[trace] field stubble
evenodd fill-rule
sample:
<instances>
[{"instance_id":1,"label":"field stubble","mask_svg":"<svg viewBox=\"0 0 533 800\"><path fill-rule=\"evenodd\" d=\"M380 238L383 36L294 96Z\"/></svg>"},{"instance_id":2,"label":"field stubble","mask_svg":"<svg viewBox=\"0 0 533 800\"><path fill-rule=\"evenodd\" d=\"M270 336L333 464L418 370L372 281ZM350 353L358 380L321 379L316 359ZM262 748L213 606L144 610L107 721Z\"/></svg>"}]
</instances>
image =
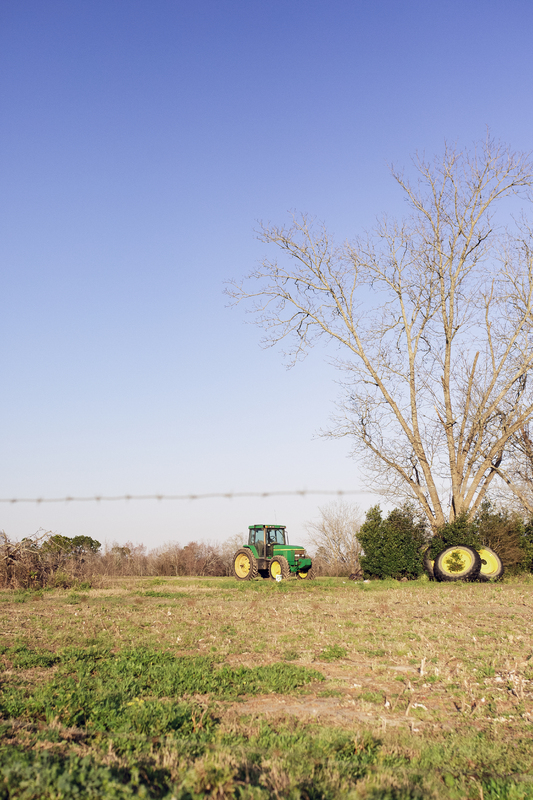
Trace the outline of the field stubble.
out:
<instances>
[{"instance_id":1,"label":"field stubble","mask_svg":"<svg viewBox=\"0 0 533 800\"><path fill-rule=\"evenodd\" d=\"M342 579L321 579L309 584L297 581L237 583L230 579L129 579L114 580L106 587L76 591L2 592L0 607L3 671L0 695L2 746L0 797L65 797L80 791L79 797L221 797L367 798L470 797L519 799L533 797L533 756L530 745L533 719L533 581L527 578L500 584L436 584L427 582L354 584Z\"/></svg>"}]
</instances>

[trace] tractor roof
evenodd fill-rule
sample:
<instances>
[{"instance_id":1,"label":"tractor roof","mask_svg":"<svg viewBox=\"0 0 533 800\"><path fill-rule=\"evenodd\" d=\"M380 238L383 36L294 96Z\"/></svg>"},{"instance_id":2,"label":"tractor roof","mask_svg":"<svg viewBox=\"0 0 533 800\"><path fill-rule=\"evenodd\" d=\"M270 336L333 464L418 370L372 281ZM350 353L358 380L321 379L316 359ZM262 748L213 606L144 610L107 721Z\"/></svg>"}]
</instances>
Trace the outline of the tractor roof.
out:
<instances>
[{"instance_id":1,"label":"tractor roof","mask_svg":"<svg viewBox=\"0 0 533 800\"><path fill-rule=\"evenodd\" d=\"M261 529L265 527L274 528L281 528L285 529L286 527L285 525L273 524L268 524L264 523L266 524L259 524L251 525L250 524L249 529L255 529L259 528Z\"/></svg>"}]
</instances>

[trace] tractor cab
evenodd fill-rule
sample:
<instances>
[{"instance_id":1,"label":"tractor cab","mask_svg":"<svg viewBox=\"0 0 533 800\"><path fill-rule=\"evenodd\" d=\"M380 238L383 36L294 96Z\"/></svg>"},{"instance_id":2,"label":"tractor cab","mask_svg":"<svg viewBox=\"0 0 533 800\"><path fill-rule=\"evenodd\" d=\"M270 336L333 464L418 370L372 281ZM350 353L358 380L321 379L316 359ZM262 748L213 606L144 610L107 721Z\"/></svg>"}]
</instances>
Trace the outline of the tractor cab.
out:
<instances>
[{"instance_id":1,"label":"tractor cab","mask_svg":"<svg viewBox=\"0 0 533 800\"><path fill-rule=\"evenodd\" d=\"M275 545L279 545L283 546L288 544L288 539L285 526L263 525L254 525L249 527L249 538L248 545L255 549L259 558L271 558L274 554L274 549Z\"/></svg>"}]
</instances>

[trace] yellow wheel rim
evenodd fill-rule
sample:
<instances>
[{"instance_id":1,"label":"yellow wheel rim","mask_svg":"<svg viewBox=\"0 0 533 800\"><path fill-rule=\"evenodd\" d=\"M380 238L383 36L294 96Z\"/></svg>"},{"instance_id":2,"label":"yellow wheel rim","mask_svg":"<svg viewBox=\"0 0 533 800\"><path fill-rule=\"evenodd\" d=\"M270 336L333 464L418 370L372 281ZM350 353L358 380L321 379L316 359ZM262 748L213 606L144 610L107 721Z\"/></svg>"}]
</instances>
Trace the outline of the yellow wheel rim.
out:
<instances>
[{"instance_id":1,"label":"yellow wheel rim","mask_svg":"<svg viewBox=\"0 0 533 800\"><path fill-rule=\"evenodd\" d=\"M303 579L306 578L307 578L308 572L306 571L299 571L298 574L299 577Z\"/></svg>"},{"instance_id":2,"label":"yellow wheel rim","mask_svg":"<svg viewBox=\"0 0 533 800\"><path fill-rule=\"evenodd\" d=\"M236 558L234 564L235 572L239 577L244 578L249 574L251 568L251 564L249 558L244 554L239 554Z\"/></svg>"},{"instance_id":3,"label":"yellow wheel rim","mask_svg":"<svg viewBox=\"0 0 533 800\"><path fill-rule=\"evenodd\" d=\"M275 578L279 575L281 574L281 565L276 561L272 561L270 567L270 572L272 577Z\"/></svg>"},{"instance_id":4,"label":"yellow wheel rim","mask_svg":"<svg viewBox=\"0 0 533 800\"><path fill-rule=\"evenodd\" d=\"M481 547L478 551L481 559L481 574L489 577L498 573L500 566L499 560L492 551Z\"/></svg>"},{"instance_id":5,"label":"yellow wheel rim","mask_svg":"<svg viewBox=\"0 0 533 800\"><path fill-rule=\"evenodd\" d=\"M450 550L442 559L439 565L443 573L452 576L459 577L469 572L475 562L473 554L468 549L458 546Z\"/></svg>"}]
</instances>

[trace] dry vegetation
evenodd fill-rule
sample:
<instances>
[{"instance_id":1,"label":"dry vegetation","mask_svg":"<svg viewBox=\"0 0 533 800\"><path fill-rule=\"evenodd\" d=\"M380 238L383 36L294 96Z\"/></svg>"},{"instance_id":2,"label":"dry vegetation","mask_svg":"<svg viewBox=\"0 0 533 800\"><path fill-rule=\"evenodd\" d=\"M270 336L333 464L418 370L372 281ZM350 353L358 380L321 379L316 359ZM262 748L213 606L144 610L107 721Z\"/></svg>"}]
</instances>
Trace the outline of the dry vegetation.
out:
<instances>
[{"instance_id":1,"label":"dry vegetation","mask_svg":"<svg viewBox=\"0 0 533 800\"><path fill-rule=\"evenodd\" d=\"M172 542L149 551L145 546L127 542L123 545L114 544L101 548L100 543L87 537L82 537L93 543L93 549L78 548L80 552L74 553L66 549L74 540L45 531L41 531L20 541L11 540L4 532L0 530L0 588L20 589L57 588L72 588L89 583L94 586L118 577L227 577L233 575L233 561L235 552L243 545L244 536L237 535L222 543L215 544L192 541L185 545ZM339 560L321 556L320 551L314 561L316 574L329 576L348 575L355 570L351 560Z\"/></svg>"},{"instance_id":2,"label":"dry vegetation","mask_svg":"<svg viewBox=\"0 0 533 800\"><path fill-rule=\"evenodd\" d=\"M0 617L4 670L0 694L3 739L3 797L67 797L47 790L24 772L27 790L16 793L17 773L8 753L49 759L39 763L40 781L51 759L71 776L83 756L92 770L106 770L107 797L177 797L412 798L533 798L533 756L530 745L533 720L533 580L527 577L500 584L436 584L423 580L415 582L376 581L365 585L328 577L309 584L296 581L237 583L230 579L116 578L99 589L1 592ZM188 724L165 728L157 715L178 705ZM171 693L168 682L175 666L197 677ZM161 669L148 688L134 683L143 671ZM105 671L114 676L113 703L105 692ZM132 728L114 730L110 722L115 708L122 727L127 717ZM122 668L119 700L116 678Z\"/></svg>"}]
</instances>

